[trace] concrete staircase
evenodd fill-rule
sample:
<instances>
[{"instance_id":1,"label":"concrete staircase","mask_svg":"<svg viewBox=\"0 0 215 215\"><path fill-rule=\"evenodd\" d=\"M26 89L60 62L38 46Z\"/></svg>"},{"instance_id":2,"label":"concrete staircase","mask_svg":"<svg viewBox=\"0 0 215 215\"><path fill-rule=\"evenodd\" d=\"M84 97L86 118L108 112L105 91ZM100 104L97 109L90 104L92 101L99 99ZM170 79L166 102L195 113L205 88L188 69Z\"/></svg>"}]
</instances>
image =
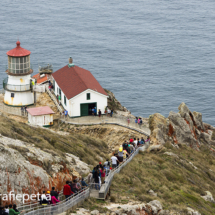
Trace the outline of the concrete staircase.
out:
<instances>
[{"instance_id":1,"label":"concrete staircase","mask_svg":"<svg viewBox=\"0 0 215 215\"><path fill-rule=\"evenodd\" d=\"M46 84L46 91L55 104L61 114L64 110L63 109L59 104L54 94L52 93L51 92L48 87Z\"/></svg>"}]
</instances>

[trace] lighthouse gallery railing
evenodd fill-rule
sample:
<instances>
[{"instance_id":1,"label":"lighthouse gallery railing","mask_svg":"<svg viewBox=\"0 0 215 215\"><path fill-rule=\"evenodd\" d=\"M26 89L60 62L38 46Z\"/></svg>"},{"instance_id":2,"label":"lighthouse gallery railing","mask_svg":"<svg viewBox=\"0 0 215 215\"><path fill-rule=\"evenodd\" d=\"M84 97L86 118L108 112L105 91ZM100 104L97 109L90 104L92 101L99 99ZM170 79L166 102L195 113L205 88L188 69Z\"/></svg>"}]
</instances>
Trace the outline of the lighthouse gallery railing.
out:
<instances>
[{"instance_id":1,"label":"lighthouse gallery railing","mask_svg":"<svg viewBox=\"0 0 215 215\"><path fill-rule=\"evenodd\" d=\"M32 89L31 83L24 85L16 85L8 84L8 80L7 78L3 80L3 88L6 90L10 91L14 91L19 92L28 91Z\"/></svg>"}]
</instances>

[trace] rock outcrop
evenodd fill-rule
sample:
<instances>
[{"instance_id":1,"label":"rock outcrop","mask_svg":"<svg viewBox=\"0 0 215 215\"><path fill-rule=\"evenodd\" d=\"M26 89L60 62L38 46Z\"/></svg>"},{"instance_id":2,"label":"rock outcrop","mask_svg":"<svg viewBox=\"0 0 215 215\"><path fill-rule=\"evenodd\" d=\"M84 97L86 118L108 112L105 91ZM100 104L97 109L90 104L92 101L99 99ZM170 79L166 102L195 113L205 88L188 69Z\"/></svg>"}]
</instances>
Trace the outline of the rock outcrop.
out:
<instances>
[{"instance_id":1,"label":"rock outcrop","mask_svg":"<svg viewBox=\"0 0 215 215\"><path fill-rule=\"evenodd\" d=\"M105 205L104 207L108 209L108 211L104 213L99 212L99 210L92 210L94 211L87 210L83 208L79 208L75 213L70 213L70 215L77 215L75 214L84 215L176 215L174 214L181 215L185 213L181 212L183 213L173 211L165 210L163 210L163 208L161 204L158 200L154 200L146 204L142 203L138 203L134 204L132 203L124 204L115 204ZM188 213L192 215L202 215L198 212L193 210L194 209L189 208ZM67 215L65 214L67 213L63 214L61 215Z\"/></svg>"},{"instance_id":2,"label":"rock outcrop","mask_svg":"<svg viewBox=\"0 0 215 215\"><path fill-rule=\"evenodd\" d=\"M205 201L209 201L210 202L215 203L215 201L210 191L206 191L206 195L205 196L201 196Z\"/></svg>"},{"instance_id":3,"label":"rock outcrop","mask_svg":"<svg viewBox=\"0 0 215 215\"><path fill-rule=\"evenodd\" d=\"M214 128L211 126L202 122L202 114L197 112L191 112L185 103L181 103L179 107L178 106L179 111L178 113L170 112L168 117L166 118L158 113L154 114L149 117L149 127L151 131L151 140L152 146L148 149L150 150L157 145L163 145L168 142L175 144L185 144L197 150L199 150L200 145L205 144L212 145L214 141L211 138Z\"/></svg>"},{"instance_id":4,"label":"rock outcrop","mask_svg":"<svg viewBox=\"0 0 215 215\"><path fill-rule=\"evenodd\" d=\"M130 113L130 111L128 111L126 107L122 106L120 102L116 99L115 95L110 91L106 89L104 89L108 95L109 96L108 99L108 106L109 108L114 110L115 111L121 111Z\"/></svg>"},{"instance_id":5,"label":"rock outcrop","mask_svg":"<svg viewBox=\"0 0 215 215\"><path fill-rule=\"evenodd\" d=\"M0 136L0 186L1 194L6 194L13 190L15 193L24 194L22 193L31 194L40 193L44 190L50 190L52 186L55 186L57 190L61 190L66 180L71 180L75 178L80 177L80 173L86 173L90 171L88 165L81 161L76 157L72 155L67 153L65 157L61 157L54 151L45 149L43 150L34 146L34 144L30 144L19 140L15 140L4 136Z\"/></svg>"}]
</instances>

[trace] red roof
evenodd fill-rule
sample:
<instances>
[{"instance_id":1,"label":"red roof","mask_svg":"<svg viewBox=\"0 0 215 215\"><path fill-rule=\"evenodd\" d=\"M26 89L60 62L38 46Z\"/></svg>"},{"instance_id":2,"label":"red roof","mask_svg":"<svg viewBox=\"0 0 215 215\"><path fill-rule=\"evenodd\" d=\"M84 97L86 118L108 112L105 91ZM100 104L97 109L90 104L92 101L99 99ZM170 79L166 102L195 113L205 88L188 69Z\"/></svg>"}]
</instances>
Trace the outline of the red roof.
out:
<instances>
[{"instance_id":1,"label":"red roof","mask_svg":"<svg viewBox=\"0 0 215 215\"><path fill-rule=\"evenodd\" d=\"M46 73L43 77L39 77L42 75L40 73L35 75L31 78L35 78L37 81L37 83L38 85L43 83L47 81L48 81L48 76Z\"/></svg>"},{"instance_id":2,"label":"red roof","mask_svg":"<svg viewBox=\"0 0 215 215\"><path fill-rule=\"evenodd\" d=\"M28 113L33 116L46 115L50 114L54 114L55 112L48 106L42 106L44 107L29 108L27 108Z\"/></svg>"},{"instance_id":3,"label":"red roof","mask_svg":"<svg viewBox=\"0 0 215 215\"><path fill-rule=\"evenodd\" d=\"M52 75L55 80L60 88L66 96L68 100L69 99L70 99L84 91L88 89L90 89L98 92L107 96L107 94L104 89L103 89L99 83L91 73L90 71L84 69L77 66L71 67L69 68L68 65L67 65L53 73Z\"/></svg>"},{"instance_id":4,"label":"red roof","mask_svg":"<svg viewBox=\"0 0 215 215\"><path fill-rule=\"evenodd\" d=\"M16 42L17 46L17 47L7 52L8 57L9 56L16 57L20 57L27 56L31 54L31 52L25 49L20 46L20 41L18 41Z\"/></svg>"}]
</instances>

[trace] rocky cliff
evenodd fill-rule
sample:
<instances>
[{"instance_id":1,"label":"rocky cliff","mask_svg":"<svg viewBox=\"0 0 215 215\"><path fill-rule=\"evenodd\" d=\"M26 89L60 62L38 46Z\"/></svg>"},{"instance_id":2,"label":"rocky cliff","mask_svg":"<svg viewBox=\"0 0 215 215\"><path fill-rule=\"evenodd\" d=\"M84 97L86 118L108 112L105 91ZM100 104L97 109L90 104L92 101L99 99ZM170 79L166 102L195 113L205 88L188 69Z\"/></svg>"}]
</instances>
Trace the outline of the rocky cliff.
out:
<instances>
[{"instance_id":1,"label":"rocky cliff","mask_svg":"<svg viewBox=\"0 0 215 215\"><path fill-rule=\"evenodd\" d=\"M149 119L149 125L151 132L151 141L152 145L149 150L160 149L165 143L169 142L175 145L185 144L198 151L202 145L206 145L212 149L210 150L214 150L213 145L215 145L215 141L212 138L212 134L215 128L209 124L203 123L202 118L202 114L197 112L191 112L185 103L181 103L179 107L178 106L179 111L178 113L170 112L168 117L166 118L160 114L157 113L150 116Z\"/></svg>"},{"instance_id":2,"label":"rocky cliff","mask_svg":"<svg viewBox=\"0 0 215 215\"><path fill-rule=\"evenodd\" d=\"M128 112L130 113L127 109L126 107L122 106L120 102L116 99L115 95L110 91L106 89L104 89L108 95L109 96L108 99L108 106L109 108L114 110L115 111L119 110L118 111Z\"/></svg>"},{"instance_id":3,"label":"rocky cliff","mask_svg":"<svg viewBox=\"0 0 215 215\"><path fill-rule=\"evenodd\" d=\"M17 193L27 193L31 194L47 190L54 186L59 190L61 190L66 180L86 175L94 165L106 158L106 153L108 150L107 144L101 140L84 135L66 133L62 131L54 131L39 127L33 127L24 123L18 122L0 114L0 194L6 194L13 190Z\"/></svg>"},{"instance_id":4,"label":"rocky cliff","mask_svg":"<svg viewBox=\"0 0 215 215\"><path fill-rule=\"evenodd\" d=\"M39 192L40 193L44 190L50 190L53 185L56 189L61 190L66 180L71 180L75 178L80 177L80 174L86 174L90 171L89 167L86 163L82 162L75 156L71 154L67 153L64 159L52 150L45 149L43 150L31 144L18 140L16 140L2 136L0 136L0 180L0 190L2 194L9 193L7 192L13 191L20 194L25 193L30 194Z\"/></svg>"}]
</instances>

